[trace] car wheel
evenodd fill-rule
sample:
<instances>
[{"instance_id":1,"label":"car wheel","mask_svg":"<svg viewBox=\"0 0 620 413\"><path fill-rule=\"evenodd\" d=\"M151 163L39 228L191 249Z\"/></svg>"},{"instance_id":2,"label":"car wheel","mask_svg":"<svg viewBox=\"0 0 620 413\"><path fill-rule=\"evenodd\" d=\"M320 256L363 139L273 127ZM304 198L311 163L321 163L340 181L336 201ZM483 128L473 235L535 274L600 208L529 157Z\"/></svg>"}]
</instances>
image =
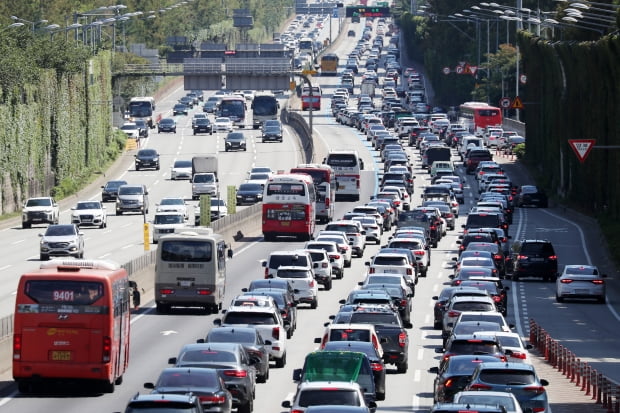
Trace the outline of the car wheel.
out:
<instances>
[{"instance_id":1,"label":"car wheel","mask_svg":"<svg viewBox=\"0 0 620 413\"><path fill-rule=\"evenodd\" d=\"M251 413L253 410L253 401L251 396L250 396L247 402L239 406L237 410L238 413Z\"/></svg>"},{"instance_id":2,"label":"car wheel","mask_svg":"<svg viewBox=\"0 0 620 413\"><path fill-rule=\"evenodd\" d=\"M606 296L600 296L602 297L598 297L597 302L601 304L605 304L606 302Z\"/></svg>"},{"instance_id":3,"label":"car wheel","mask_svg":"<svg viewBox=\"0 0 620 413\"><path fill-rule=\"evenodd\" d=\"M318 306L318 299L316 298L311 302L310 307L312 309L316 309Z\"/></svg>"},{"instance_id":4,"label":"car wheel","mask_svg":"<svg viewBox=\"0 0 620 413\"><path fill-rule=\"evenodd\" d=\"M49 255L45 254L40 254L40 259L41 261L45 261L49 260Z\"/></svg>"},{"instance_id":5,"label":"car wheel","mask_svg":"<svg viewBox=\"0 0 620 413\"><path fill-rule=\"evenodd\" d=\"M167 314L170 310L170 305L166 304L158 303L156 303L156 312L160 314Z\"/></svg>"},{"instance_id":6,"label":"car wheel","mask_svg":"<svg viewBox=\"0 0 620 413\"><path fill-rule=\"evenodd\" d=\"M441 321L439 321L435 320L433 326L434 329L437 330L442 330L443 326Z\"/></svg>"},{"instance_id":7,"label":"car wheel","mask_svg":"<svg viewBox=\"0 0 620 413\"><path fill-rule=\"evenodd\" d=\"M331 278L324 286L325 290L329 291L330 290L332 289L332 283Z\"/></svg>"},{"instance_id":8,"label":"car wheel","mask_svg":"<svg viewBox=\"0 0 620 413\"><path fill-rule=\"evenodd\" d=\"M22 228L25 229L31 228L31 223L26 222L22 222Z\"/></svg>"},{"instance_id":9,"label":"car wheel","mask_svg":"<svg viewBox=\"0 0 620 413\"><path fill-rule=\"evenodd\" d=\"M351 260L347 261L345 261L345 267L351 267Z\"/></svg>"},{"instance_id":10,"label":"car wheel","mask_svg":"<svg viewBox=\"0 0 620 413\"><path fill-rule=\"evenodd\" d=\"M564 302L564 298L559 295L556 292L556 301L560 303Z\"/></svg>"},{"instance_id":11,"label":"car wheel","mask_svg":"<svg viewBox=\"0 0 620 413\"><path fill-rule=\"evenodd\" d=\"M120 210L116 210L116 215L120 216L120 214L121 216L123 212Z\"/></svg>"},{"instance_id":12,"label":"car wheel","mask_svg":"<svg viewBox=\"0 0 620 413\"><path fill-rule=\"evenodd\" d=\"M397 373L401 373L402 374L406 373L406 372L408 368L408 364L405 360L405 362L399 363L396 364L397 369Z\"/></svg>"},{"instance_id":13,"label":"car wheel","mask_svg":"<svg viewBox=\"0 0 620 413\"><path fill-rule=\"evenodd\" d=\"M275 362L275 366L278 368L283 368L286 364L286 353L284 353L282 357L276 359Z\"/></svg>"}]
</instances>

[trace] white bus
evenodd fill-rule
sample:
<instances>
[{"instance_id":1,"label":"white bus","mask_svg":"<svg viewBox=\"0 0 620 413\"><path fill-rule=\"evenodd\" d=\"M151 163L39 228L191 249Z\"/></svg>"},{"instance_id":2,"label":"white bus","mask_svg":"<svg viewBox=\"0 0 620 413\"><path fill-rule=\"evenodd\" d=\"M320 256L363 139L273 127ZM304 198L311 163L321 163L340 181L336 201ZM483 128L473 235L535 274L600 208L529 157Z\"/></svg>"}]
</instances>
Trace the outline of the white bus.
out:
<instances>
[{"instance_id":1,"label":"white bus","mask_svg":"<svg viewBox=\"0 0 620 413\"><path fill-rule=\"evenodd\" d=\"M196 227L177 229L175 233L160 237L156 255L155 280L155 294L156 308L159 313L168 313L173 306L192 307L202 307L207 312L217 313L221 308L224 300L226 279L226 258L232 254L226 251L227 246L222 236L218 234L214 234L212 229Z\"/></svg>"},{"instance_id":2,"label":"white bus","mask_svg":"<svg viewBox=\"0 0 620 413\"><path fill-rule=\"evenodd\" d=\"M252 102L251 107L253 114L253 128L257 129L263 125L264 121L278 119L280 106L278 101L273 93L260 93L255 96Z\"/></svg>"},{"instance_id":3,"label":"white bus","mask_svg":"<svg viewBox=\"0 0 620 413\"><path fill-rule=\"evenodd\" d=\"M334 171L336 176L336 201L343 200L359 201L360 197L360 186L361 172L364 168L363 162L356 150L331 150L322 163L329 165Z\"/></svg>"}]
</instances>

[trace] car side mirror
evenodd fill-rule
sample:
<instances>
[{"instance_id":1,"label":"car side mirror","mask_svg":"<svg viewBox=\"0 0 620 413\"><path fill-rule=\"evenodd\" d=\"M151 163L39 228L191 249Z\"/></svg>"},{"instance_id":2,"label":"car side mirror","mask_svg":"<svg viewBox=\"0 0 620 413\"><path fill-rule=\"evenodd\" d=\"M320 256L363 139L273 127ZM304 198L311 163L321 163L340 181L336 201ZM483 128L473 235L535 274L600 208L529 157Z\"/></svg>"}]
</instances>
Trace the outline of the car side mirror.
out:
<instances>
[{"instance_id":1,"label":"car side mirror","mask_svg":"<svg viewBox=\"0 0 620 413\"><path fill-rule=\"evenodd\" d=\"M439 374L439 368L437 367L432 367L428 369L428 372L431 373L435 374Z\"/></svg>"},{"instance_id":2,"label":"car side mirror","mask_svg":"<svg viewBox=\"0 0 620 413\"><path fill-rule=\"evenodd\" d=\"M290 408L291 406L291 402L288 400L286 400L281 403L282 408L283 407L286 408Z\"/></svg>"},{"instance_id":3,"label":"car side mirror","mask_svg":"<svg viewBox=\"0 0 620 413\"><path fill-rule=\"evenodd\" d=\"M149 382L145 382L147 383L144 383L143 387L147 389L154 389L155 387L154 383Z\"/></svg>"},{"instance_id":4,"label":"car side mirror","mask_svg":"<svg viewBox=\"0 0 620 413\"><path fill-rule=\"evenodd\" d=\"M217 318L219 319L214 319L213 322L213 324L217 326L221 326L222 322L221 319Z\"/></svg>"},{"instance_id":5,"label":"car side mirror","mask_svg":"<svg viewBox=\"0 0 620 413\"><path fill-rule=\"evenodd\" d=\"M205 339L204 338L200 338L196 340L196 343L200 344L205 343Z\"/></svg>"},{"instance_id":6,"label":"car side mirror","mask_svg":"<svg viewBox=\"0 0 620 413\"><path fill-rule=\"evenodd\" d=\"M177 363L177 358L175 357L173 357L168 359L168 364L169 364L173 365Z\"/></svg>"},{"instance_id":7,"label":"car side mirror","mask_svg":"<svg viewBox=\"0 0 620 413\"><path fill-rule=\"evenodd\" d=\"M321 338L319 337L315 338L314 339L314 343L320 344L321 342Z\"/></svg>"},{"instance_id":8,"label":"car side mirror","mask_svg":"<svg viewBox=\"0 0 620 413\"><path fill-rule=\"evenodd\" d=\"M549 382L545 379L540 379L540 384L543 386L548 386L549 384Z\"/></svg>"},{"instance_id":9,"label":"car side mirror","mask_svg":"<svg viewBox=\"0 0 620 413\"><path fill-rule=\"evenodd\" d=\"M442 354L444 353L444 351L443 347L439 347L434 349L435 353Z\"/></svg>"},{"instance_id":10,"label":"car side mirror","mask_svg":"<svg viewBox=\"0 0 620 413\"><path fill-rule=\"evenodd\" d=\"M302 369L300 368L293 370L293 381L301 381Z\"/></svg>"}]
</instances>

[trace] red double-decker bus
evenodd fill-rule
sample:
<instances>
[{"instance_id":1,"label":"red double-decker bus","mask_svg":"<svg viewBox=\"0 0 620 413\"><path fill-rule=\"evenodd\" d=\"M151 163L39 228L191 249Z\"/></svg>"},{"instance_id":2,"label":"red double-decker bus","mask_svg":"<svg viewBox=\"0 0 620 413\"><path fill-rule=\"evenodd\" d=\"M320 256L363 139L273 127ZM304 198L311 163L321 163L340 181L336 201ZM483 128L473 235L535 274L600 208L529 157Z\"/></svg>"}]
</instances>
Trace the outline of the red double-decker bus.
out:
<instances>
[{"instance_id":1,"label":"red double-decker bus","mask_svg":"<svg viewBox=\"0 0 620 413\"><path fill-rule=\"evenodd\" d=\"M467 128L471 132L472 132L477 136L481 136L487 126L497 126L501 127L503 122L501 108L490 106L486 103L482 102L466 102L459 106L459 113L458 122Z\"/></svg>"},{"instance_id":2,"label":"red double-decker bus","mask_svg":"<svg viewBox=\"0 0 620 413\"><path fill-rule=\"evenodd\" d=\"M314 184L311 176L304 174L279 174L269 178L265 185L263 195L262 232L266 241L273 241L278 236L294 236L303 240L310 240L314 233L315 227L316 194Z\"/></svg>"},{"instance_id":3,"label":"red double-decker bus","mask_svg":"<svg viewBox=\"0 0 620 413\"><path fill-rule=\"evenodd\" d=\"M112 393L116 384L121 383L129 361L131 287L136 287L135 282L130 283L127 272L117 264L108 261L76 260L52 260L41 265L39 270L21 275L17 291L14 324L12 373L21 393L40 392L45 381L90 381L100 386L102 391Z\"/></svg>"}]
</instances>

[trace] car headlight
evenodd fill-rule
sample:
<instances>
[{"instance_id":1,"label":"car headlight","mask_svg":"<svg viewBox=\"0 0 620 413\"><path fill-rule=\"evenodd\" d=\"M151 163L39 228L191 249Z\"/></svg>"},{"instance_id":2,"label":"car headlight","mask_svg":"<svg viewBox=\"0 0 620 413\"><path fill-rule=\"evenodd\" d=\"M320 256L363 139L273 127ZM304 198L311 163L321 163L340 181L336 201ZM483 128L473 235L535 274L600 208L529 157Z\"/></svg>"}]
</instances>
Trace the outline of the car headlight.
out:
<instances>
[{"instance_id":1,"label":"car headlight","mask_svg":"<svg viewBox=\"0 0 620 413\"><path fill-rule=\"evenodd\" d=\"M155 157L157 158L153 158L153 161L158 162L159 161L159 157Z\"/></svg>"}]
</instances>

